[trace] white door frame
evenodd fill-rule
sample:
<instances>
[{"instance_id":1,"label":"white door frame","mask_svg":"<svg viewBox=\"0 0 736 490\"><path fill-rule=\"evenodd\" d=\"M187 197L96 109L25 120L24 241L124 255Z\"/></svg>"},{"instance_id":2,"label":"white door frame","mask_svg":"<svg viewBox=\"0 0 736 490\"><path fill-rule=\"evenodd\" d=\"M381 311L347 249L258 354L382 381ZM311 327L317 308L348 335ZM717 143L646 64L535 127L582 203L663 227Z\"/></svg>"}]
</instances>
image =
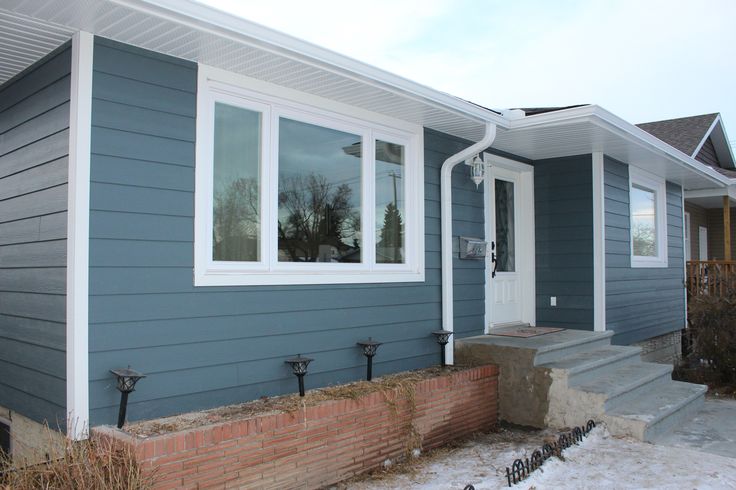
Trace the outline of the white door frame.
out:
<instances>
[{"instance_id":1,"label":"white door frame","mask_svg":"<svg viewBox=\"0 0 736 490\"><path fill-rule=\"evenodd\" d=\"M493 178L493 166L519 173L518 189L515 190L518 204L515 217L518 221L518 235L515 242L516 263L520 282L521 322L536 325L535 252L534 213L534 167L530 165L519 162L500 156L484 153L484 161L490 166L484 184L485 235L488 242L488 253L486 257L485 280L485 333L489 333L492 323L493 288L491 274L493 265L491 262L490 239L493 235L491 228L492 220L490 216Z\"/></svg>"}]
</instances>

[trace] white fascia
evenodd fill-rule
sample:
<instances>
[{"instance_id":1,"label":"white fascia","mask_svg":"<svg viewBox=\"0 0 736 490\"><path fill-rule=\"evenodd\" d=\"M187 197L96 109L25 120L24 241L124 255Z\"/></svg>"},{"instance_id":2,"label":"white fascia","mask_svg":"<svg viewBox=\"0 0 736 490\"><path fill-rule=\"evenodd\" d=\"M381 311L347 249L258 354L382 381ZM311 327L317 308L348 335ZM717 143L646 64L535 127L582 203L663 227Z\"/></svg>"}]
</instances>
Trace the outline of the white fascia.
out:
<instances>
[{"instance_id":1,"label":"white fascia","mask_svg":"<svg viewBox=\"0 0 736 490\"><path fill-rule=\"evenodd\" d=\"M404 97L408 97L447 111L482 122L490 121L505 128L507 120L495 112L351 58L250 21L190 0L113 0L114 2L154 17L163 18L200 31L207 32L268 51L365 83L390 91Z\"/></svg>"},{"instance_id":2,"label":"white fascia","mask_svg":"<svg viewBox=\"0 0 736 490\"><path fill-rule=\"evenodd\" d=\"M604 156L602 152L594 152L592 156L593 205L593 255L594 265L593 269L594 277L594 331L606 331L606 313L605 236Z\"/></svg>"},{"instance_id":3,"label":"white fascia","mask_svg":"<svg viewBox=\"0 0 736 490\"><path fill-rule=\"evenodd\" d=\"M66 318L66 397L67 436L74 440L85 439L88 435L89 423L88 328L89 230L92 80L94 36L90 33L79 31L72 37L72 54L69 141L67 249Z\"/></svg>"},{"instance_id":4,"label":"white fascia","mask_svg":"<svg viewBox=\"0 0 736 490\"><path fill-rule=\"evenodd\" d=\"M663 156L676 165L687 169L701 175L720 187L732 184L731 180L710 167L694 159L638 127L630 123L599 106L593 105L579 107L531 116L509 122L509 130L545 126L551 126L581 122L589 122L607 130L618 134L630 142Z\"/></svg>"},{"instance_id":5,"label":"white fascia","mask_svg":"<svg viewBox=\"0 0 736 490\"><path fill-rule=\"evenodd\" d=\"M453 258L452 245L453 236L452 231L452 194L451 183L452 171L456 165L468 159L490 147L496 136L496 125L486 121L484 135L481 140L446 159L441 168L441 231L442 297L442 325L444 330L454 332ZM454 361L454 342L450 341L445 347L445 360L448 365L452 365Z\"/></svg>"},{"instance_id":6,"label":"white fascia","mask_svg":"<svg viewBox=\"0 0 736 490\"><path fill-rule=\"evenodd\" d=\"M700 142L690 156L693 158L698 154L716 126L717 126L720 121L720 114L718 114L707 131L705 133L703 137Z\"/></svg>"}]
</instances>

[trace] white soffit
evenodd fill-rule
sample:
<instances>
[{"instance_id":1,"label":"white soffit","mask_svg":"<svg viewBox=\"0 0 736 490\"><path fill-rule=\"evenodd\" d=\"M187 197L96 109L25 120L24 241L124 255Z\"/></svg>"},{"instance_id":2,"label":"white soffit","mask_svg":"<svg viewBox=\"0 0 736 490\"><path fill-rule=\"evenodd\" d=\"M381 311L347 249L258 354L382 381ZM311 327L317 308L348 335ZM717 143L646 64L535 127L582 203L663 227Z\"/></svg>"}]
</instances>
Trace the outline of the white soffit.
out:
<instances>
[{"instance_id":1,"label":"white soffit","mask_svg":"<svg viewBox=\"0 0 736 490\"><path fill-rule=\"evenodd\" d=\"M184 59L203 63L254 78L361 108L475 141L483 136L484 120L504 124L504 119L489 110L264 27L188 0L3 0L0 7L0 83L4 82L70 38L75 30L83 30L104 37Z\"/></svg>"},{"instance_id":2,"label":"white soffit","mask_svg":"<svg viewBox=\"0 0 736 490\"><path fill-rule=\"evenodd\" d=\"M682 185L686 189L707 189L727 186L727 179L711 168L691 158L633 125L624 121L598 106L592 105L525 117L519 120L511 121L509 129L499 129L493 148L512 153L528 159L535 160L601 152L615 159L638 167Z\"/></svg>"}]
</instances>

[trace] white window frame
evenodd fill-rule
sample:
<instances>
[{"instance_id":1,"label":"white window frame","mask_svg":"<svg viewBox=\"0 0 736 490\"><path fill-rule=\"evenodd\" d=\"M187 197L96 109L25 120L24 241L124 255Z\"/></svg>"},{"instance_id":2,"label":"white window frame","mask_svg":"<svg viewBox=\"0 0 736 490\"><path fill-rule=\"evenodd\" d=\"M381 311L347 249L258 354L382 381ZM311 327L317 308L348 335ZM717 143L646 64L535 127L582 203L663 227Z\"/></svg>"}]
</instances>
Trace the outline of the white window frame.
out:
<instances>
[{"instance_id":1,"label":"white window frame","mask_svg":"<svg viewBox=\"0 0 736 490\"><path fill-rule=\"evenodd\" d=\"M194 272L194 286L221 286L413 282L424 281L423 127L396 120L367 111L259 81L199 64L196 130ZM277 246L279 121L281 117L360 135L363 143L361 198L361 264L315 262L311 263L279 262ZM213 182L214 108L216 101L261 113L260 212L260 262L215 261L212 257L213 203ZM401 144L405 149L403 188L405 199L404 238L405 262L401 264L380 264L375 261L376 234L375 223L375 140Z\"/></svg>"},{"instance_id":2,"label":"white window frame","mask_svg":"<svg viewBox=\"0 0 736 490\"><path fill-rule=\"evenodd\" d=\"M634 186L636 186L655 193L656 247L657 253L655 257L638 256L634 255L633 244L633 216L630 203L630 232L631 268L668 268L667 218L666 182L663 178L656 176L638 168L629 166L629 192L632 193Z\"/></svg>"}]
</instances>

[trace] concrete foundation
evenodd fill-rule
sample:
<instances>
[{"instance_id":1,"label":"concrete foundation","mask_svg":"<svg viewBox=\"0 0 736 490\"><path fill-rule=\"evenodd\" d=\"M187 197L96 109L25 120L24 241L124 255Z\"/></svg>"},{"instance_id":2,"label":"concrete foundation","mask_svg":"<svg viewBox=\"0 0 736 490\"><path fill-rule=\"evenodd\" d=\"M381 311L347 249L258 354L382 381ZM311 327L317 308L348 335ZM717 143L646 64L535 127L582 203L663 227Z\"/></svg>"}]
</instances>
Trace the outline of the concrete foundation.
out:
<instances>
[{"instance_id":1,"label":"concrete foundation","mask_svg":"<svg viewBox=\"0 0 736 490\"><path fill-rule=\"evenodd\" d=\"M21 466L39 463L47 461L51 454L58 453L60 449L64 447L66 440L65 434L51 429L47 426L0 405L0 419L10 426L10 454L15 465Z\"/></svg>"}]
</instances>

